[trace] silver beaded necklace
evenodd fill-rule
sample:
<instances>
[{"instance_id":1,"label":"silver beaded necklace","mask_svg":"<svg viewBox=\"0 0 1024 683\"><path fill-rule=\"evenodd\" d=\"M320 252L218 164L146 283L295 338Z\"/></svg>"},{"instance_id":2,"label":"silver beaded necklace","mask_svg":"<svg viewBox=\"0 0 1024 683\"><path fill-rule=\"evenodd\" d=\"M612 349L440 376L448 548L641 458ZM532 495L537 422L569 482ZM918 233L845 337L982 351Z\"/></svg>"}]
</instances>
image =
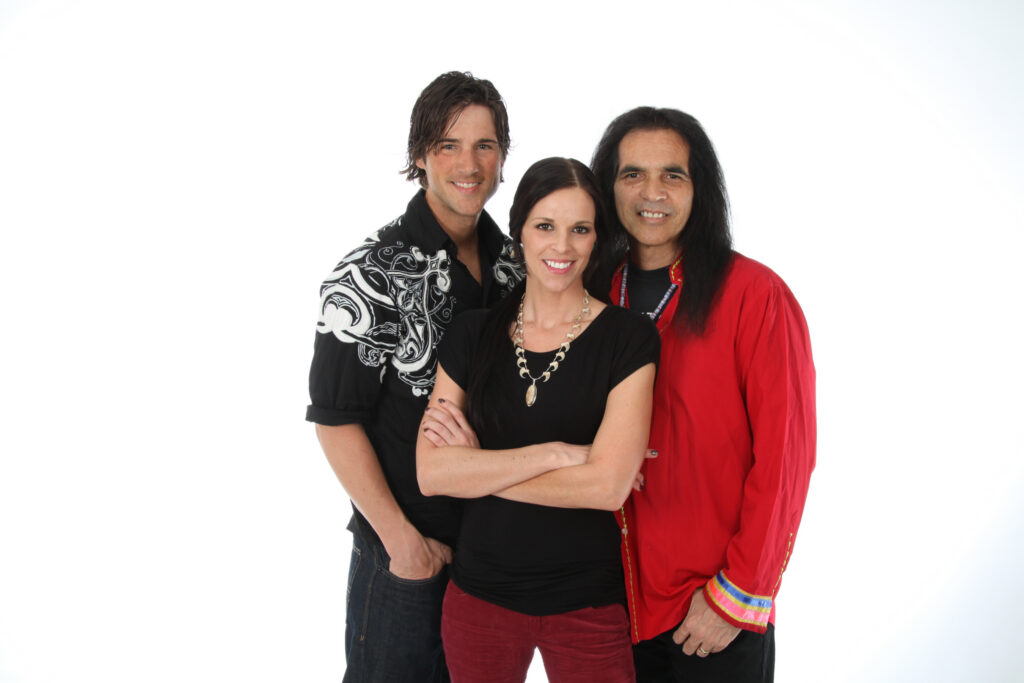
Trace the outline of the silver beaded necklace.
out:
<instances>
[{"instance_id":1,"label":"silver beaded necklace","mask_svg":"<svg viewBox=\"0 0 1024 683\"><path fill-rule=\"evenodd\" d=\"M658 321L666 305L678 287L676 283L672 282L654 311L646 313L654 322ZM629 264L625 263L622 268L622 273L619 297L619 307L626 307L627 280Z\"/></svg>"}]
</instances>

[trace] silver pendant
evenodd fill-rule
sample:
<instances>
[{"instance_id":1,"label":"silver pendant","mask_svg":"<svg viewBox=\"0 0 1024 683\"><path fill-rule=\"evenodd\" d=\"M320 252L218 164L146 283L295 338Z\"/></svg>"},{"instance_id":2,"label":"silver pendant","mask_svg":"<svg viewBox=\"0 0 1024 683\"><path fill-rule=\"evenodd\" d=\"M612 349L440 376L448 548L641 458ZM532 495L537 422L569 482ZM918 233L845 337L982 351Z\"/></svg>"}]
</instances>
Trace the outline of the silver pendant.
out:
<instances>
[{"instance_id":1,"label":"silver pendant","mask_svg":"<svg viewBox=\"0 0 1024 683\"><path fill-rule=\"evenodd\" d=\"M525 398L526 406L531 407L535 403L537 395L537 389L535 384L531 384L528 388L526 392Z\"/></svg>"}]
</instances>

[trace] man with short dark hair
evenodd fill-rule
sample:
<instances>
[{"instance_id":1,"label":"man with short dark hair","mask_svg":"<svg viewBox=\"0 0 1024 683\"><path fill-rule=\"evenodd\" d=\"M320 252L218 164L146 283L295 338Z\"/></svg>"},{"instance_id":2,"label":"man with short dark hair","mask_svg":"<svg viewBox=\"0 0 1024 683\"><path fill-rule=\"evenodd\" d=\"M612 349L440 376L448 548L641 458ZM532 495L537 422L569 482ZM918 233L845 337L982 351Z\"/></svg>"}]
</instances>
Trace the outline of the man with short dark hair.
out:
<instances>
[{"instance_id":1,"label":"man with short dark hair","mask_svg":"<svg viewBox=\"0 0 1024 683\"><path fill-rule=\"evenodd\" d=\"M457 501L448 497L423 497L417 485L415 466L417 428L428 401L437 366L436 347L456 313L490 305L514 286L521 276L509 253L510 244L483 207L497 189L510 140L506 108L493 84L466 73L450 72L435 79L419 96L412 113L405 173L423 186L403 213L343 259L321 287L321 308L310 375L311 404L306 411L330 464L352 501L355 513L348 527L354 533L349 575L346 627L346 681L433 681L446 679L440 636L440 611L461 510Z\"/></svg>"},{"instance_id":2,"label":"man with short dark hair","mask_svg":"<svg viewBox=\"0 0 1024 683\"><path fill-rule=\"evenodd\" d=\"M739 682L772 681L774 669L774 601L796 537L815 457L814 369L806 324L800 307L785 283L769 268L732 251L724 179L712 145L697 119L676 110L640 107L612 121L595 151L592 166L608 197L614 198L618 227L629 246L628 256L612 278L612 301L651 314L663 338L649 445L660 454L645 464L643 489L633 493L623 510L624 553L638 681Z\"/></svg>"}]
</instances>

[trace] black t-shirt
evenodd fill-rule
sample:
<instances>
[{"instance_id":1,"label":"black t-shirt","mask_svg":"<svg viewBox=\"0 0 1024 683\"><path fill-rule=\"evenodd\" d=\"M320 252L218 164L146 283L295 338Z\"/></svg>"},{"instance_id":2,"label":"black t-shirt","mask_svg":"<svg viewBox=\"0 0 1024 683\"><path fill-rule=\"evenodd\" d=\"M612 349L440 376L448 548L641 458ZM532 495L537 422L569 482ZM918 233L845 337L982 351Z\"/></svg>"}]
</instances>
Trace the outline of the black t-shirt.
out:
<instances>
[{"instance_id":1,"label":"black t-shirt","mask_svg":"<svg viewBox=\"0 0 1024 683\"><path fill-rule=\"evenodd\" d=\"M433 216L421 189L409 203L405 214L373 235L341 261L321 287L321 308L309 378L311 400L305 419L322 425L362 424L375 451L388 484L405 515L422 534L452 545L458 530L461 502L444 496L426 497L419 490L415 469L415 448L417 429L435 380L437 345L457 313L492 305L518 282L521 275L509 252L510 243L486 212L481 214L477 227L482 283L477 282L457 257L457 248ZM354 528L369 543L379 543L376 533L358 511L354 511Z\"/></svg>"},{"instance_id":2,"label":"black t-shirt","mask_svg":"<svg viewBox=\"0 0 1024 683\"><path fill-rule=\"evenodd\" d=\"M536 616L626 601L620 554L620 531L611 511L547 507L488 496L466 501L452 569L452 579L465 592L503 607ZM488 418L477 435L484 449L504 449L557 440L582 445L592 443L602 420L608 392L642 366L658 360L660 342L655 326L645 315L608 305L576 339L548 383L539 383L536 404L527 408L524 396L530 382L519 376L512 340L500 356L493 388L484 399L483 414L498 417L496 425ZM449 330L439 352L439 362L449 376L464 390L488 311L474 311L461 315ZM554 357L555 350L543 353L526 352L529 367L536 377Z\"/></svg>"},{"instance_id":3,"label":"black t-shirt","mask_svg":"<svg viewBox=\"0 0 1024 683\"><path fill-rule=\"evenodd\" d=\"M630 309L647 313L654 312L661 302L672 283L668 266L652 270L643 270L631 264L628 270L628 293Z\"/></svg>"}]
</instances>

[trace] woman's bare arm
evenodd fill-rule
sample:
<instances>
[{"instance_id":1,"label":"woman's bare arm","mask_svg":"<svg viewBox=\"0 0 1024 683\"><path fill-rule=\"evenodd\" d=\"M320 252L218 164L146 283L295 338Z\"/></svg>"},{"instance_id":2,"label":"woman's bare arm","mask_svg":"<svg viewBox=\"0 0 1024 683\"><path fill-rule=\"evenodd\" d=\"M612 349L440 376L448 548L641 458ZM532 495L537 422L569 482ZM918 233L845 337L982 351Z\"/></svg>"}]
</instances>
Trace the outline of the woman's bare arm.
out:
<instances>
[{"instance_id":1,"label":"woman's bare arm","mask_svg":"<svg viewBox=\"0 0 1024 683\"><path fill-rule=\"evenodd\" d=\"M553 470L587 462L589 447L553 442L532 445L514 449L498 450L481 449L475 435L463 416L462 410L466 393L439 366L429 406L420 425L416 448L417 478L423 495L446 495L464 498L475 498L491 494Z\"/></svg>"},{"instance_id":2,"label":"woman's bare arm","mask_svg":"<svg viewBox=\"0 0 1024 683\"><path fill-rule=\"evenodd\" d=\"M603 418L586 463L549 471L494 493L501 497L517 501L559 507L617 510L624 502L637 479L637 475L647 450L652 406L655 365L651 363L637 370L621 382L609 393Z\"/></svg>"}]
</instances>

